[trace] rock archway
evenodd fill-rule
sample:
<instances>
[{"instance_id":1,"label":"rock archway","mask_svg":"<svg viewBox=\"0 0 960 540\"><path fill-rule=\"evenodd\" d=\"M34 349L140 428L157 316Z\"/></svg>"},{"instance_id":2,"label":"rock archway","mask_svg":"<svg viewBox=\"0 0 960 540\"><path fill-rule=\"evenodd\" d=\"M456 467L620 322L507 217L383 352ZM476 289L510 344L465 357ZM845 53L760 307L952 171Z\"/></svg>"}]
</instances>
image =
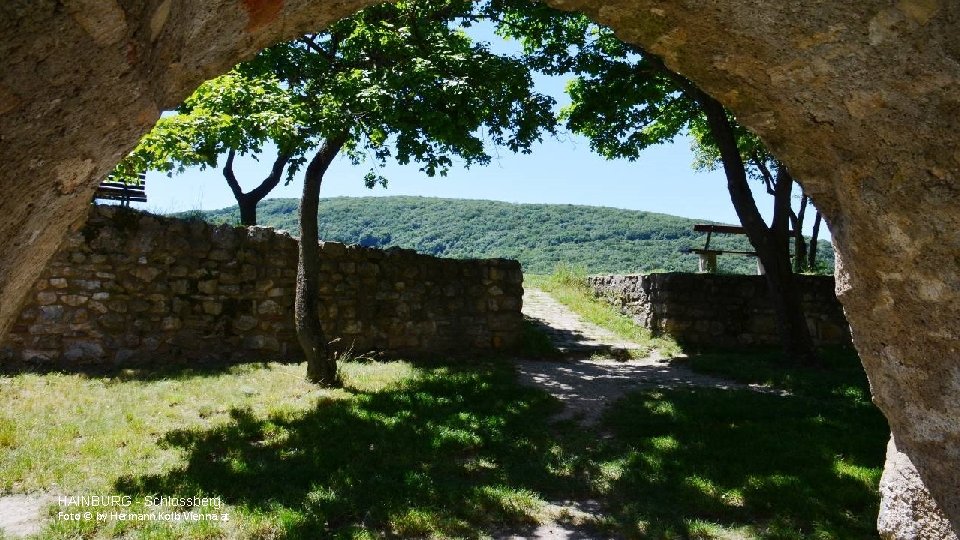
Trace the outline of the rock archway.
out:
<instances>
[{"instance_id":1,"label":"rock archway","mask_svg":"<svg viewBox=\"0 0 960 540\"><path fill-rule=\"evenodd\" d=\"M549 0L555 7L583 10L617 30L622 39L643 45L726 104L788 163L830 221L842 264L837 285L877 402L887 416L901 454L891 446L884 483L883 531L891 536L942 535L950 525L933 517L917 525L913 510L929 507L924 484L957 530L960 522L960 208L960 3L944 0L781 1L753 0ZM322 26L369 4L371 0L136 0L120 3L115 0L12 0L0 6L0 155L3 159L0 188L0 337L5 333L25 293L69 227L82 223L95 184L156 120L161 109L175 105L198 84L268 44Z\"/></svg>"}]
</instances>

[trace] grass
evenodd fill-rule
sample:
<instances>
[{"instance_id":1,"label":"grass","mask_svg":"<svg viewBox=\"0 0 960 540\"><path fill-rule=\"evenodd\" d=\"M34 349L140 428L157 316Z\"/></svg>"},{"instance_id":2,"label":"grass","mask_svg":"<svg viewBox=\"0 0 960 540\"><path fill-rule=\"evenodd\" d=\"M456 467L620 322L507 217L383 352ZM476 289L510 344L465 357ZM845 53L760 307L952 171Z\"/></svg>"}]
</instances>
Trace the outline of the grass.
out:
<instances>
[{"instance_id":1,"label":"grass","mask_svg":"<svg viewBox=\"0 0 960 540\"><path fill-rule=\"evenodd\" d=\"M754 392L705 389L632 393L606 414L604 426L615 434L614 443L597 462L608 486L605 491L619 528L629 536L648 538L876 538L875 521L878 510L878 483L882 470L885 443L889 430L883 417L871 403L865 376L855 354L833 351L828 369L807 369L782 365L777 354L730 354L691 358L688 363L698 371L731 377L742 382L763 383L792 392L787 396Z\"/></svg>"},{"instance_id":2,"label":"grass","mask_svg":"<svg viewBox=\"0 0 960 540\"><path fill-rule=\"evenodd\" d=\"M523 332L519 350L520 354L527 358L550 359L560 358L561 352L552 342L550 336L530 320L524 320ZM2 441L2 433L0 433L0 441Z\"/></svg>"},{"instance_id":3,"label":"grass","mask_svg":"<svg viewBox=\"0 0 960 540\"><path fill-rule=\"evenodd\" d=\"M403 362L348 362L343 366L344 390L320 390L303 381L303 366L272 364L237 366L221 372L147 373L128 372L114 378L59 374L3 376L0 406L5 445L0 454L0 492L45 492L69 495L129 495L134 502L127 512L146 512L144 496L222 497L230 522L177 525L143 522L55 522L42 538L367 538L384 534L398 536L478 537L492 527L525 527L540 520L543 493L570 494L561 453L551 453L553 434L544 421L559 405L544 393L517 385L511 366L498 362L461 369L449 366L416 366Z\"/></svg>"},{"instance_id":4,"label":"grass","mask_svg":"<svg viewBox=\"0 0 960 540\"><path fill-rule=\"evenodd\" d=\"M636 323L632 318L621 313L609 303L595 296L586 281L586 272L582 269L559 264L553 273L547 276L533 275L525 275L525 280L528 285L541 289L578 314L585 320L610 331L624 339L637 344L641 348L631 352L634 356L645 357L655 350L665 357L674 356L682 351L673 339L666 337L653 337L649 331Z\"/></svg>"},{"instance_id":5,"label":"grass","mask_svg":"<svg viewBox=\"0 0 960 540\"><path fill-rule=\"evenodd\" d=\"M220 497L231 520L225 523L55 522L40 538L483 538L507 531L523 536L547 516L546 500L602 500L607 517L595 525L597 535L615 533L631 538L874 538L878 483L888 431L882 417L868 400L865 377L854 354L836 352L825 370L780 367L775 355L714 355L688 359L693 368L750 382L763 382L791 390L790 396L723 390L665 390L632 393L606 413L598 432L545 421L560 405L544 392L518 385L512 365L501 361L462 366L397 362L344 362L344 389L322 390L303 382L303 365L255 364L210 371L125 372L108 377L50 373L0 376L0 493L43 492L70 495L129 495L134 503L128 511L146 511L144 496Z\"/></svg>"}]
</instances>

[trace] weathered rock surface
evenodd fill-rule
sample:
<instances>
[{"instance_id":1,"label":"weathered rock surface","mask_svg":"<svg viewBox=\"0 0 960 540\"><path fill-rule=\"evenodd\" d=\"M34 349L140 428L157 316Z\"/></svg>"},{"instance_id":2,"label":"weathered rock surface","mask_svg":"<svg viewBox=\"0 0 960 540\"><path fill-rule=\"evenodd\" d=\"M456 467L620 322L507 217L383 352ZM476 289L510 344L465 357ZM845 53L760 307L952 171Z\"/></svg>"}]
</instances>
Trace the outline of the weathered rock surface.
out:
<instances>
[{"instance_id":1,"label":"weathered rock surface","mask_svg":"<svg viewBox=\"0 0 960 540\"><path fill-rule=\"evenodd\" d=\"M960 529L960 371L957 348L960 329L960 147L957 134L960 130L960 3L948 0L770 1L762 0L550 0L553 6L587 11L592 17L615 28L623 39L643 45L726 104L786 162L828 218L843 265L837 268L838 288L877 402L888 418L900 450L910 457L923 481L955 527ZM91 1L11 0L0 5L0 155L5 165L0 175L0 336L7 331L25 295L69 228L82 224L95 183L156 119L160 110L173 105L202 81L271 42L317 28L366 5L368 1L266 0L176 2L172 0Z\"/></svg>"},{"instance_id":2,"label":"weathered rock surface","mask_svg":"<svg viewBox=\"0 0 960 540\"><path fill-rule=\"evenodd\" d=\"M932 499L926 489L909 457L897 450L895 442L891 437L887 449L887 456L880 484L882 499L882 506L877 525L881 537L885 540L903 539L918 540L934 539L941 540L957 540L958 536L952 530L949 522Z\"/></svg>"}]
</instances>

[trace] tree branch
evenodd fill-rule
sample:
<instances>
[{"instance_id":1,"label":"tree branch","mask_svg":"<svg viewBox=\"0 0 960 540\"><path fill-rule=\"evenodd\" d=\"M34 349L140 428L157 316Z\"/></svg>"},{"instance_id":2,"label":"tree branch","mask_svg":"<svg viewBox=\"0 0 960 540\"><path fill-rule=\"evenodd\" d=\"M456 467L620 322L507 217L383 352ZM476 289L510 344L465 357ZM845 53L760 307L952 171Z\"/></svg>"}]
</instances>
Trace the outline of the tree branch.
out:
<instances>
[{"instance_id":1,"label":"tree branch","mask_svg":"<svg viewBox=\"0 0 960 540\"><path fill-rule=\"evenodd\" d=\"M281 153L277 157L268 176L263 180L259 186L246 195L258 202L264 198L280 183L285 166L293 155Z\"/></svg>"},{"instance_id":2,"label":"tree branch","mask_svg":"<svg viewBox=\"0 0 960 540\"><path fill-rule=\"evenodd\" d=\"M235 155L235 150L230 148L223 170L223 174L230 188L238 202L245 196L238 182L234 173L233 166Z\"/></svg>"},{"instance_id":3,"label":"tree branch","mask_svg":"<svg viewBox=\"0 0 960 540\"><path fill-rule=\"evenodd\" d=\"M768 195L775 195L774 189L775 179L767 166L757 153L753 150L751 157L751 159L760 172L765 184Z\"/></svg>"}]
</instances>

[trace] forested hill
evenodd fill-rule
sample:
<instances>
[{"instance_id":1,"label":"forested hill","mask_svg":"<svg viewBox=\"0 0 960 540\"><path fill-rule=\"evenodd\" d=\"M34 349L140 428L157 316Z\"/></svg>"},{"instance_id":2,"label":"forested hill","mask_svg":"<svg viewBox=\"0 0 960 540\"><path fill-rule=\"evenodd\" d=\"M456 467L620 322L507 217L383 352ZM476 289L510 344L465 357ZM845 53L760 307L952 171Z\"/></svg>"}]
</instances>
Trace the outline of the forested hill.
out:
<instances>
[{"instance_id":1,"label":"forested hill","mask_svg":"<svg viewBox=\"0 0 960 540\"><path fill-rule=\"evenodd\" d=\"M680 252L684 248L704 246L705 236L693 232L692 225L699 221L664 214L590 206L539 204L515 204L493 201L396 196L322 199L320 206L320 239L384 248L396 246L443 257L468 258L501 257L519 260L527 273L550 273L558 263L585 267L589 273L633 273L655 271L696 271L697 256ZM297 199L268 199L258 205L259 224L286 229L297 235ZM726 272L755 273L755 260L751 257L729 255L718 258L720 270ZM723 249L749 250L745 236L715 235L710 245ZM205 219L216 222L239 223L239 210L234 207L204 213ZM821 241L820 258L832 268L833 256L829 243Z\"/></svg>"}]
</instances>

